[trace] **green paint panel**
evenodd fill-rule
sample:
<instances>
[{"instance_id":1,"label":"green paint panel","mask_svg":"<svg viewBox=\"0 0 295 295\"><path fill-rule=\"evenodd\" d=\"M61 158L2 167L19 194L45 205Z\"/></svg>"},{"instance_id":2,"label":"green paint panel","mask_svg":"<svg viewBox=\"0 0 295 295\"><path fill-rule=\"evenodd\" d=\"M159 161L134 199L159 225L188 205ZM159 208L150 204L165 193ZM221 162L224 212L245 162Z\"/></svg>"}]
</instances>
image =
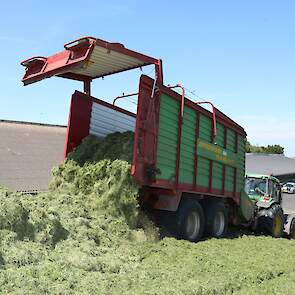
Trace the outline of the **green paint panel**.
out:
<instances>
[{"instance_id":1,"label":"green paint panel","mask_svg":"<svg viewBox=\"0 0 295 295\"><path fill-rule=\"evenodd\" d=\"M223 170L223 165L217 162L213 162L213 171L212 187L215 189L222 189Z\"/></svg>"},{"instance_id":2,"label":"green paint panel","mask_svg":"<svg viewBox=\"0 0 295 295\"><path fill-rule=\"evenodd\" d=\"M209 187L209 183L210 165L210 161L207 159L200 156L198 157L197 174L197 185L208 187Z\"/></svg>"},{"instance_id":3,"label":"green paint panel","mask_svg":"<svg viewBox=\"0 0 295 295\"><path fill-rule=\"evenodd\" d=\"M224 134L225 136L224 126L221 124L217 122L216 127L217 131L217 135L215 139L216 144L221 147L224 147Z\"/></svg>"},{"instance_id":4,"label":"green paint panel","mask_svg":"<svg viewBox=\"0 0 295 295\"><path fill-rule=\"evenodd\" d=\"M206 141L211 142L212 134L212 120L209 118L201 114L200 115L200 119L199 134L200 138Z\"/></svg>"},{"instance_id":5,"label":"green paint panel","mask_svg":"<svg viewBox=\"0 0 295 295\"><path fill-rule=\"evenodd\" d=\"M179 179L180 183L191 185L194 183L194 177L195 157L197 153L197 169L196 184L203 187L209 188L210 164L212 160L212 188L221 190L223 185L223 167L225 167L225 190L228 192L233 192L234 186L234 170L237 169L237 183L236 188L239 193L244 187L245 157L245 140L242 135L236 135L235 131L228 128L226 132L223 124L217 121L217 135L215 139L215 144L212 143L212 119L203 114L199 113L199 138L196 138L197 111L185 105L183 119L181 139L180 154ZM160 98L160 107L159 130L157 153L157 167L162 172L156 177L163 179L173 181L175 178L176 172L178 129L180 102L163 93ZM235 150L236 141L237 136L237 154ZM226 139L226 149L223 147Z\"/></svg>"},{"instance_id":6,"label":"green paint panel","mask_svg":"<svg viewBox=\"0 0 295 295\"><path fill-rule=\"evenodd\" d=\"M233 192L234 186L234 168L229 166L226 166L225 171L225 191L232 192Z\"/></svg>"},{"instance_id":7,"label":"green paint panel","mask_svg":"<svg viewBox=\"0 0 295 295\"><path fill-rule=\"evenodd\" d=\"M157 157L157 167L160 171L160 175L158 175L158 178L167 180L171 180L175 177L177 150L178 123L179 104L176 100L165 94L162 94L160 98L160 107L159 130L158 138Z\"/></svg>"},{"instance_id":8,"label":"green paint panel","mask_svg":"<svg viewBox=\"0 0 295 295\"><path fill-rule=\"evenodd\" d=\"M233 130L229 129L227 129L227 149L233 152L235 152L235 132Z\"/></svg>"},{"instance_id":9,"label":"green paint panel","mask_svg":"<svg viewBox=\"0 0 295 295\"><path fill-rule=\"evenodd\" d=\"M186 106L185 105L182 129L181 151L180 156L180 166L179 179L181 183L193 184L194 178L194 170L195 148L196 143L195 141L196 135L195 137L196 131L196 112L192 109Z\"/></svg>"}]
</instances>

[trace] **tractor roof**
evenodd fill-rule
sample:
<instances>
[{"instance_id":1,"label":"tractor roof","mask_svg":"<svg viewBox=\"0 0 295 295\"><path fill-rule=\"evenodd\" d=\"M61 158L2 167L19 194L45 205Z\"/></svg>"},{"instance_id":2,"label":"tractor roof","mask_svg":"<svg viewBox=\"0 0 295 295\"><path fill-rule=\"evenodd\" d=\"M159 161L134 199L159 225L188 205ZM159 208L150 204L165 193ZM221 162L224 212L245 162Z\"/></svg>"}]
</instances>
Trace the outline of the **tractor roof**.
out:
<instances>
[{"instance_id":1,"label":"tractor roof","mask_svg":"<svg viewBox=\"0 0 295 295\"><path fill-rule=\"evenodd\" d=\"M158 60L152 57L125 48L123 44L117 43L112 43L92 37L83 37L65 44L64 50L48 57L36 56L20 62L26 69L22 82L26 85L33 83L52 76L55 76L82 81L90 81L93 79L128 70L152 64L157 64Z\"/></svg>"},{"instance_id":2,"label":"tractor roof","mask_svg":"<svg viewBox=\"0 0 295 295\"><path fill-rule=\"evenodd\" d=\"M252 178L263 179L270 179L276 182L280 182L277 178L271 175L258 174L250 173L246 173L246 177Z\"/></svg>"}]
</instances>

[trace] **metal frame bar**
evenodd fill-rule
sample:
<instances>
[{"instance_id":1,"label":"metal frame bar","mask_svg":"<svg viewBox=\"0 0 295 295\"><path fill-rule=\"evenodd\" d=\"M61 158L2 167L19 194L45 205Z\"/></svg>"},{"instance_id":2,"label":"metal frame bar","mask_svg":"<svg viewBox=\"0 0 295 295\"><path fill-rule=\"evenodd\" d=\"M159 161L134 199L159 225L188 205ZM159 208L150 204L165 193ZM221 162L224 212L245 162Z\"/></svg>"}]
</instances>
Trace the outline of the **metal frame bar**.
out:
<instances>
[{"instance_id":1,"label":"metal frame bar","mask_svg":"<svg viewBox=\"0 0 295 295\"><path fill-rule=\"evenodd\" d=\"M113 100L113 104L114 106L117 100L122 98L134 96L139 94L138 91L137 93L133 93L124 95L124 94L120 96L118 96Z\"/></svg>"},{"instance_id":2,"label":"metal frame bar","mask_svg":"<svg viewBox=\"0 0 295 295\"><path fill-rule=\"evenodd\" d=\"M91 81L89 78L88 80L84 80L84 93L90 96L91 94Z\"/></svg>"},{"instance_id":3,"label":"metal frame bar","mask_svg":"<svg viewBox=\"0 0 295 295\"><path fill-rule=\"evenodd\" d=\"M204 104L209 104L212 108L213 124L213 140L212 140L214 144L215 139L217 135L216 117L215 107L212 102L208 101L202 101L198 102L194 102L199 105Z\"/></svg>"},{"instance_id":4,"label":"metal frame bar","mask_svg":"<svg viewBox=\"0 0 295 295\"><path fill-rule=\"evenodd\" d=\"M170 89L181 88L182 92L181 99L181 103L179 112L178 125L178 133L177 152L176 166L175 177L176 181L175 182L176 186L178 186L179 182L180 159L182 134L182 129L184 112L185 96L185 90L182 84L178 83L180 84L178 84L174 86L169 86Z\"/></svg>"}]
</instances>

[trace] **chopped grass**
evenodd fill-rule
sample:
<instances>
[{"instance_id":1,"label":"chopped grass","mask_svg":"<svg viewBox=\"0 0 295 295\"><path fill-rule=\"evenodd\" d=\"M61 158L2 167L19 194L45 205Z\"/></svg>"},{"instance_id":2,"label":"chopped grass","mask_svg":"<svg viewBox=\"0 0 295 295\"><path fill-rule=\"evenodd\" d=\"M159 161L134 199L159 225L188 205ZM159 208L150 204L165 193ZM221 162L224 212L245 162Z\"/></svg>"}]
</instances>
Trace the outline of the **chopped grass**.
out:
<instances>
[{"instance_id":1,"label":"chopped grass","mask_svg":"<svg viewBox=\"0 0 295 295\"><path fill-rule=\"evenodd\" d=\"M95 163L101 160L108 159L112 161L118 159L126 161L131 164L133 151L134 132L128 131L123 133L117 132L107 135L104 139L99 139L92 135L87 136L84 140L82 144L69 155L68 158L73 160L81 165L85 164L86 162L91 163Z\"/></svg>"},{"instance_id":2,"label":"chopped grass","mask_svg":"<svg viewBox=\"0 0 295 295\"><path fill-rule=\"evenodd\" d=\"M291 294L294 289L295 274L294 241L267 237L244 236L230 239L209 239L196 244L172 238L159 239L157 229L139 209L137 200L138 190L130 175L130 164L126 161L131 159L132 143L125 150L126 155L119 155L117 144L122 146L122 138L129 138L124 134L116 134L107 142L88 137L80 147L74 151L66 162L53 170L53 176L49 192L36 195L21 195L0 188L0 293L17 294L179 294ZM107 155L108 145L112 145L115 156Z\"/></svg>"}]
</instances>

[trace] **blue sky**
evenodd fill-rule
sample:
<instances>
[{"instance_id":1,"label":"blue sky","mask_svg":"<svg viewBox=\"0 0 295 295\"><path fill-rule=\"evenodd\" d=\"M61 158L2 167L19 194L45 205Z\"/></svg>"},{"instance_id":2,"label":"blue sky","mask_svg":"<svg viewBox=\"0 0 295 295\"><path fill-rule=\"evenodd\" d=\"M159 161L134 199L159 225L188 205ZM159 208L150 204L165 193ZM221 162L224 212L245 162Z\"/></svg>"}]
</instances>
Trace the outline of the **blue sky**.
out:
<instances>
[{"instance_id":1,"label":"blue sky","mask_svg":"<svg viewBox=\"0 0 295 295\"><path fill-rule=\"evenodd\" d=\"M248 138L252 143L264 145L277 143L284 145L288 156L295 156L295 30L295 1L251 1L226 1L211 0L203 1L58 1L21 1L11 0L1 2L0 19L0 42L1 62L0 83L1 87L0 102L0 119L5 119L62 124L66 124L69 106L69 98L75 89L82 90L82 84L58 78L53 78L25 87L20 82L23 72L20 61L34 55L47 56L63 49L63 44L81 36L88 35L115 42L121 42L127 47L163 59L165 84L182 82L185 87L195 91L199 97L211 99L217 107L244 127L248 134ZM138 86L139 69L126 73L93 82L92 95L110 101L121 92L136 91ZM121 102L122 106L133 110L135 106L132 102ZM148 74L151 69L147 68L143 71Z\"/></svg>"}]
</instances>

